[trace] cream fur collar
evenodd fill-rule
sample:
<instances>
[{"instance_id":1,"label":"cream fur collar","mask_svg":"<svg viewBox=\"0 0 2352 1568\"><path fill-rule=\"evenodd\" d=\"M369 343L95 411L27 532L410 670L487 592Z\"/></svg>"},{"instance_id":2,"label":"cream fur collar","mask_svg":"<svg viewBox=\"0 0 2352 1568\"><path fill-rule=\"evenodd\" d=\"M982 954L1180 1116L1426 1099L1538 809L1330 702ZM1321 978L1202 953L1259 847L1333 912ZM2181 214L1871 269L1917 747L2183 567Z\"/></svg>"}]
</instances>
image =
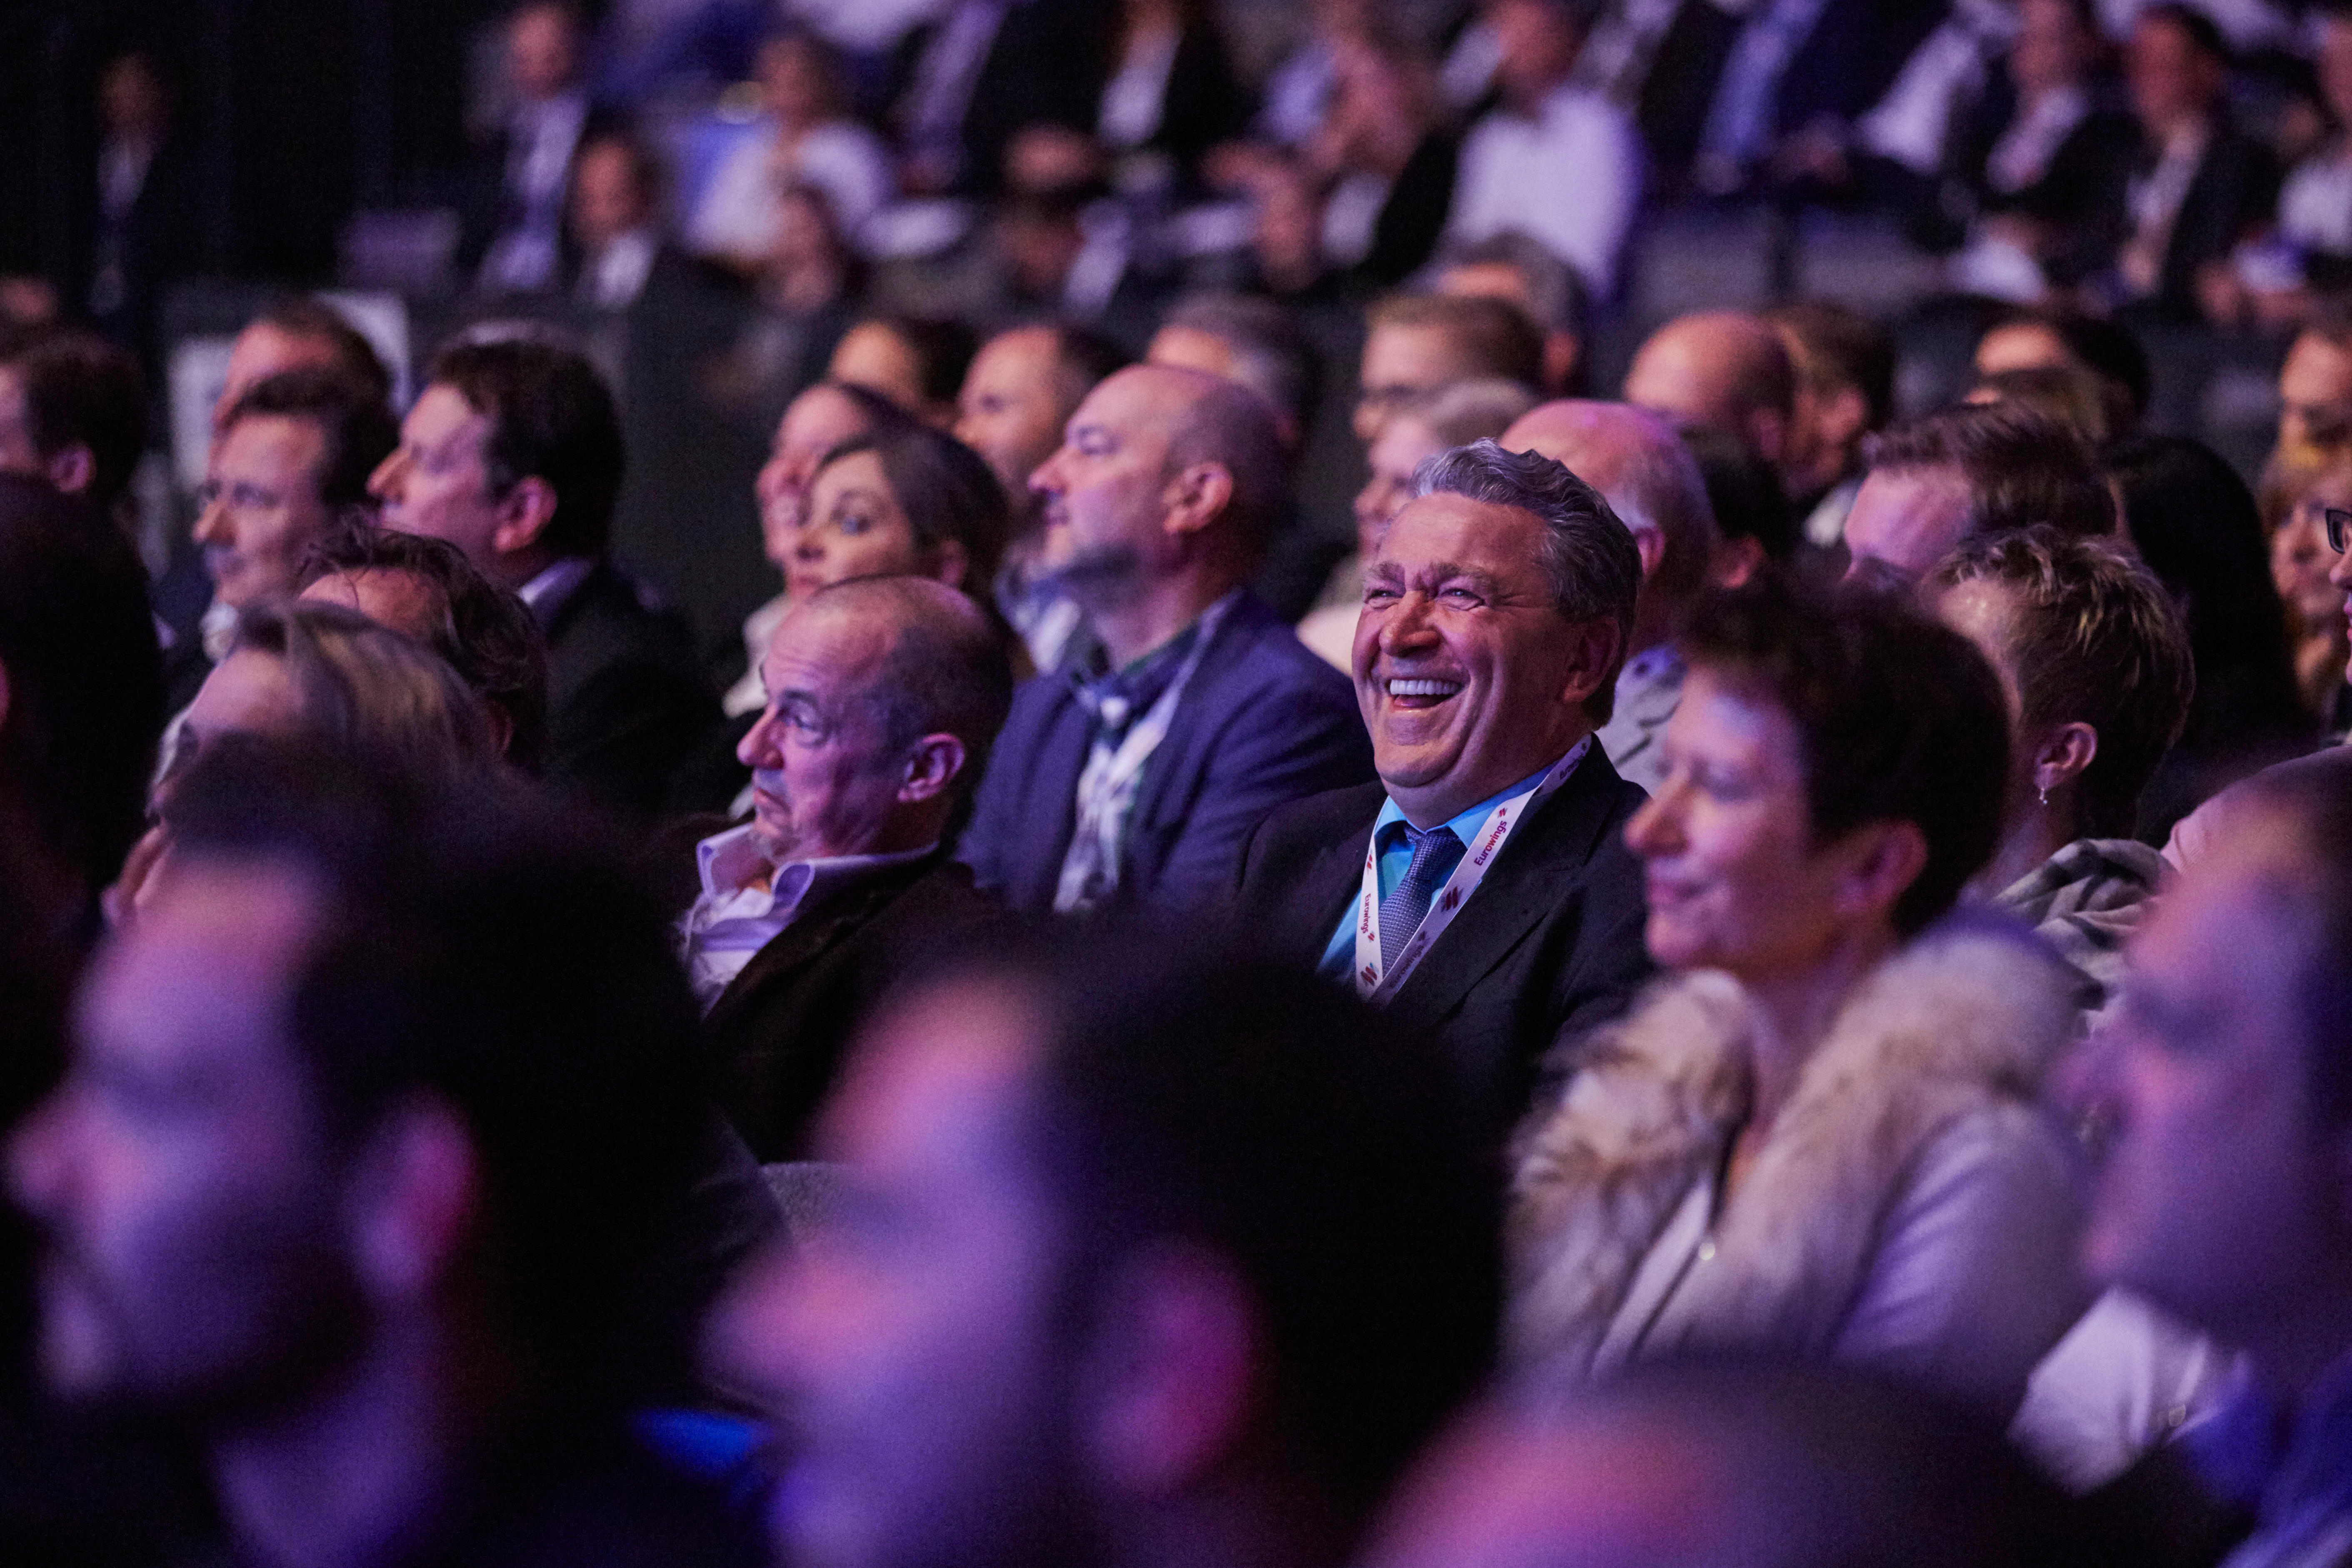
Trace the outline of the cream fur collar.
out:
<instances>
[{"instance_id":1,"label":"cream fur collar","mask_svg":"<svg viewBox=\"0 0 2352 1568\"><path fill-rule=\"evenodd\" d=\"M1916 1156L1958 1118L2006 1101L2032 1101L2075 1021L2065 970L2018 928L1965 915L1940 923L1885 963L1855 990L1811 1060L1715 1234L1714 1264L1685 1283L1704 1341L1715 1348L1768 1345L1807 1354L1828 1351L1867 1277L1881 1221ZM1660 981L1621 1025L1594 1037L1562 1102L1521 1142L1511 1205L1514 1354L1582 1377L1643 1258L1694 1184L1708 1174L1748 1110L1751 1002L1737 982L1717 972L1697 972Z\"/></svg>"}]
</instances>

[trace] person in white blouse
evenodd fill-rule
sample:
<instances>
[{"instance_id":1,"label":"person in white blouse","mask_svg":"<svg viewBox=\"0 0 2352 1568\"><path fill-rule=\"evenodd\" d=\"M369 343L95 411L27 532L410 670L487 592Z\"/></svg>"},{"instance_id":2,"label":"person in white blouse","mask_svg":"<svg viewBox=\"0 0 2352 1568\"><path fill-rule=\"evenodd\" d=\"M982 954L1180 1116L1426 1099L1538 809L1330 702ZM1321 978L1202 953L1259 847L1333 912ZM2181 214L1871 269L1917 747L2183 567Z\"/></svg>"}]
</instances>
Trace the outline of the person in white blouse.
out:
<instances>
[{"instance_id":1,"label":"person in white blouse","mask_svg":"<svg viewBox=\"0 0 2352 1568\"><path fill-rule=\"evenodd\" d=\"M888 147L875 132L848 117L839 59L824 40L800 30L784 30L770 37L760 48L757 69L764 114L757 128L719 164L688 221L687 237L691 249L750 273L759 271L775 246L779 195L790 186L807 184L824 192L844 236L858 247L874 216L890 201L896 184Z\"/></svg>"},{"instance_id":2,"label":"person in white blouse","mask_svg":"<svg viewBox=\"0 0 2352 1568\"><path fill-rule=\"evenodd\" d=\"M1485 17L1505 46L1496 77L1504 101L1474 128L1465 144L1447 237L1465 245L1507 229L1524 229L1575 267L1592 295L1611 297L1642 184L1643 155L1638 133L1623 110L1570 80L1584 37L1575 7L1557 0L1497 0Z\"/></svg>"}]
</instances>

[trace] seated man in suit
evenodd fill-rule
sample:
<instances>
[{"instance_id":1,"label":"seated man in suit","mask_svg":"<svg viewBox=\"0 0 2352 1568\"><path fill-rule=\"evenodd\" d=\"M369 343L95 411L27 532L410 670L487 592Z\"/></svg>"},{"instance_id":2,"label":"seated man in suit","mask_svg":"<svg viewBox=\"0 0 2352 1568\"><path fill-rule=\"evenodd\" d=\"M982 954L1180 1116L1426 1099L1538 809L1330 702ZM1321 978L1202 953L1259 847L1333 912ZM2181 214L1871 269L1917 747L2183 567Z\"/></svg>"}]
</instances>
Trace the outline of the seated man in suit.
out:
<instances>
[{"instance_id":1,"label":"seated man in suit","mask_svg":"<svg viewBox=\"0 0 2352 1568\"><path fill-rule=\"evenodd\" d=\"M980 884L1018 909L1080 912L1117 903L1182 910L1221 900L1242 840L1274 806L1368 777L1371 759L1344 679L1300 644L1289 626L1245 587L1265 539L1285 507L1286 467L1272 408L1246 387L1193 370L1140 364L1103 380L1070 417L1064 443L1032 480L1045 499L1044 566L1088 616L1104 654L1092 676L1039 675L1017 692L996 765L983 780L962 855Z\"/></svg>"},{"instance_id":2,"label":"seated man in suit","mask_svg":"<svg viewBox=\"0 0 2352 1568\"><path fill-rule=\"evenodd\" d=\"M436 356L424 391L402 425L401 443L368 481L387 528L446 540L462 549L486 577L520 594L547 634L549 701L548 779L559 787L612 808L649 816L661 807L669 775L698 739L719 721L719 708L681 621L653 605L606 558L612 517L623 469L623 444L612 395L586 360L572 352L533 341L461 342Z\"/></svg>"},{"instance_id":3,"label":"seated man in suit","mask_svg":"<svg viewBox=\"0 0 2352 1568\"><path fill-rule=\"evenodd\" d=\"M1433 459L1369 563L1353 656L1354 682L1381 781L1303 801L1273 814L1247 842L1240 867L1240 910L1273 951L1340 979L1439 1043L1496 1147L1529 1103L1547 1049L1617 1012L1646 975L1643 872L1622 839L1625 821L1646 797L1613 769L1593 733L1608 718L1634 619L1642 562L1631 534L1599 493L1554 460L1483 441Z\"/></svg>"},{"instance_id":4,"label":"seated man in suit","mask_svg":"<svg viewBox=\"0 0 2352 1568\"><path fill-rule=\"evenodd\" d=\"M738 753L753 770L753 818L696 847L700 892L683 924L684 947L731 1119L763 1162L797 1158L811 1120L832 1083L849 1037L878 996L941 935L984 917L991 906L944 849L1013 700L1010 654L999 631L968 596L926 579L892 577L855 580L819 591L783 616L761 668L769 702Z\"/></svg>"}]
</instances>

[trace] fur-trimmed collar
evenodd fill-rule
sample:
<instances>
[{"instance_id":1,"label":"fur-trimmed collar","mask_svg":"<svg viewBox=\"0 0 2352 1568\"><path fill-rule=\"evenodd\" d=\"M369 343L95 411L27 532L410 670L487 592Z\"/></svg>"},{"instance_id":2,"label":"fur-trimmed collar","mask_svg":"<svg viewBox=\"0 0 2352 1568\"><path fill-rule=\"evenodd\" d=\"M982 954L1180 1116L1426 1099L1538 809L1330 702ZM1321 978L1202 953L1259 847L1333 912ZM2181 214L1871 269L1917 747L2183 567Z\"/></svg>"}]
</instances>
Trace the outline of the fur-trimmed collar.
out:
<instances>
[{"instance_id":1,"label":"fur-trimmed collar","mask_svg":"<svg viewBox=\"0 0 2352 1568\"><path fill-rule=\"evenodd\" d=\"M1866 1279L1882 1220L1917 1154L1958 1117L2006 1102L2031 1101L2074 1024L2067 972L2019 929L1982 917L1953 917L1883 963L1855 989L1811 1058L1715 1232L1713 1263L1679 1287L1696 1347L1769 1346L1809 1354L1828 1351ZM1512 1342L1517 1357L1584 1376L1648 1249L1749 1114L1752 1002L1736 981L1717 972L1697 972L1660 981L1624 1022L1593 1038L1561 1104L1521 1142L1512 1204Z\"/></svg>"}]
</instances>

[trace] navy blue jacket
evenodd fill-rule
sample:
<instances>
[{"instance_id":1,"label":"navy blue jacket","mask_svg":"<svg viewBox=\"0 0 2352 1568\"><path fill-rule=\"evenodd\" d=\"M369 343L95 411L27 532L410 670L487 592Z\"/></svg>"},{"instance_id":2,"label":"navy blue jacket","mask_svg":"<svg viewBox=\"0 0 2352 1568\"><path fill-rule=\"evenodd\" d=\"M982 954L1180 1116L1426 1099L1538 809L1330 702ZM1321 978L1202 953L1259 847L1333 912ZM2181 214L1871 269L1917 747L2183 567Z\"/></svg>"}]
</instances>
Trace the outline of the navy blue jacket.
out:
<instances>
[{"instance_id":1,"label":"navy blue jacket","mask_svg":"<svg viewBox=\"0 0 2352 1568\"><path fill-rule=\"evenodd\" d=\"M1230 896L1233 866L1245 837L1271 810L1290 801L1372 779L1371 752L1350 682L1301 645L1290 627L1257 597L1246 593L1222 622L1178 705L1170 731L1145 767L1125 832L1118 902L1167 910L1217 904ZM959 852L980 887L1018 910L1051 910L1073 831L1077 782L1089 754L1096 723L1067 677L1049 672L1021 686L982 784Z\"/></svg>"}]
</instances>

